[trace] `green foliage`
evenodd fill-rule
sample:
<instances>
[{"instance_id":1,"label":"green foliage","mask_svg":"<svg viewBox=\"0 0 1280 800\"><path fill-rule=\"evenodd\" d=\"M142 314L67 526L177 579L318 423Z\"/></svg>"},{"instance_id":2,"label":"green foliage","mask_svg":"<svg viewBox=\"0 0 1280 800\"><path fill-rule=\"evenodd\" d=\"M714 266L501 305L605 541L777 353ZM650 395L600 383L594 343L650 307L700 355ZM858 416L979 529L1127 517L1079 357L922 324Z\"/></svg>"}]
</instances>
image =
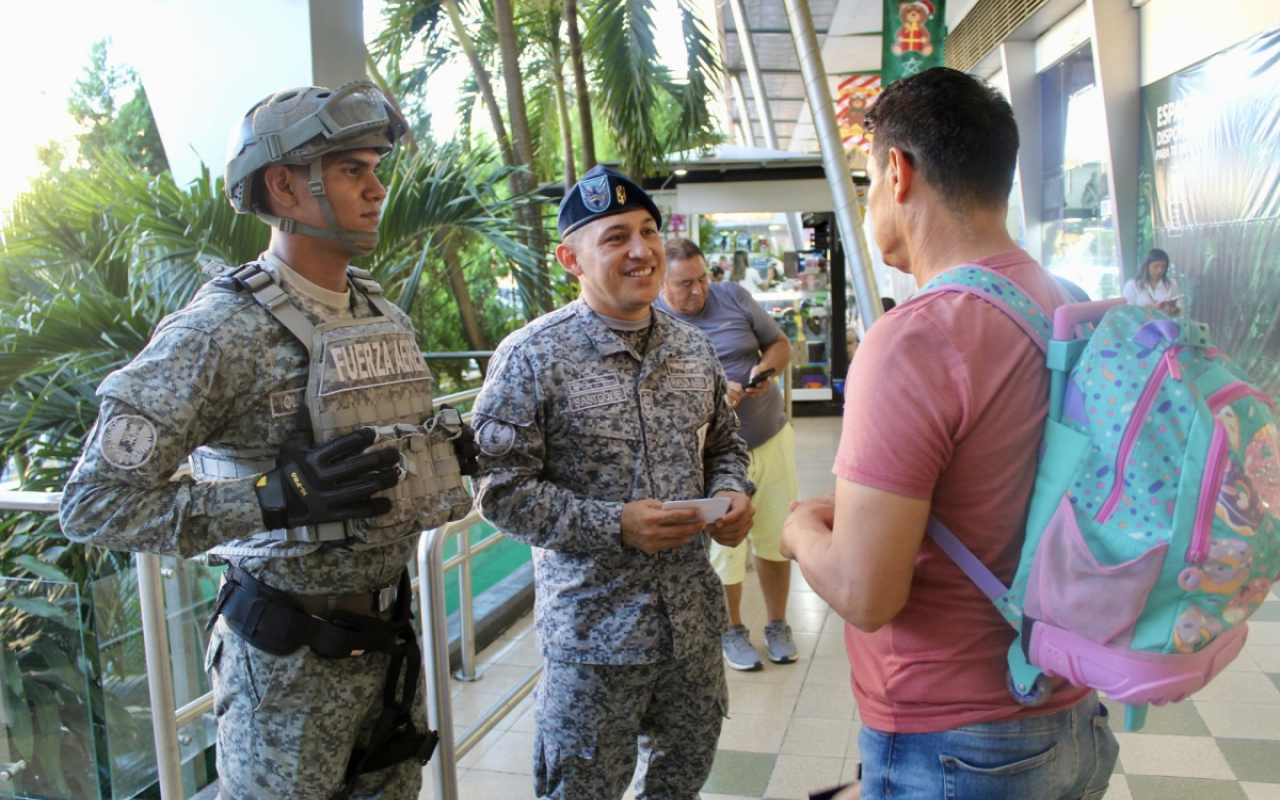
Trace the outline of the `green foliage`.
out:
<instances>
[{"instance_id":1,"label":"green foliage","mask_svg":"<svg viewBox=\"0 0 1280 800\"><path fill-rule=\"evenodd\" d=\"M369 43L370 53L382 63L388 84L411 127L416 141L430 138L431 116L425 104L430 77L449 59L452 52L447 32L447 18L440 0L389 0L382 5L386 24L379 36Z\"/></svg>"},{"instance_id":2,"label":"green foliage","mask_svg":"<svg viewBox=\"0 0 1280 800\"><path fill-rule=\"evenodd\" d=\"M389 296L414 319L420 345L427 351L472 350L462 335L456 300L448 288L444 270L456 266L444 263L448 244L462 254L461 265L474 301L487 312L479 315L490 347L519 324L523 309L531 307L533 290L552 281L539 254L520 241L515 211L532 203L530 196L504 197L506 181L513 168L504 167L491 148L466 149L459 141L439 143L427 139L417 153L398 152L386 172L387 197L382 218L379 249L363 263L383 285ZM510 275L520 291L504 300L495 279ZM446 371L460 381L463 367L461 363L446 365Z\"/></svg>"},{"instance_id":3,"label":"green foliage","mask_svg":"<svg viewBox=\"0 0 1280 800\"><path fill-rule=\"evenodd\" d=\"M68 104L68 113L88 129L78 137L81 159L91 166L97 166L104 159L119 156L155 175L168 170L168 164L146 93L132 69L110 64L108 56L108 40L101 40L92 45L89 64L75 83ZM56 150L45 150L45 163L57 167L61 160ZM117 98L129 95L132 89L131 97L119 104Z\"/></svg>"},{"instance_id":4,"label":"green foliage","mask_svg":"<svg viewBox=\"0 0 1280 800\"><path fill-rule=\"evenodd\" d=\"M624 169L635 178L654 173L668 152L707 145L717 140L709 105L711 83L720 68L709 32L685 0L678 0L687 51L687 81L678 83L657 56L652 0L598 0L587 12L587 25L583 48L594 56L592 62L606 122L619 150ZM669 108L679 109L677 114L663 114Z\"/></svg>"},{"instance_id":5,"label":"green foliage","mask_svg":"<svg viewBox=\"0 0 1280 800\"><path fill-rule=\"evenodd\" d=\"M74 586L67 584L35 584L23 581L5 581L1 586L5 603L0 608L0 704L5 710L5 726L0 732L12 761L25 760L27 766L12 779L8 788L25 797L91 798L100 796L100 783L110 775L96 759L102 715L95 716L86 677L88 671L81 636L81 618Z\"/></svg>"},{"instance_id":6,"label":"green foliage","mask_svg":"<svg viewBox=\"0 0 1280 800\"><path fill-rule=\"evenodd\" d=\"M581 5L592 109L586 110L597 124L597 154L604 160L620 160L626 172L638 177L658 172L667 153L706 146L722 140L709 107L720 69L712 33L688 0L678 0L683 36L686 46L686 78L678 79L660 62L655 41L654 8L651 0L589 0ZM515 21L522 46L522 73L534 147L534 172L540 176L563 175L563 158L553 92L556 57L561 56L573 114L585 112L573 103L572 80L563 33L563 4L555 0L515 0ZM418 24L438 11L440 0L393 0L384 12L387 28L371 50L398 78L392 84L407 97L424 96L428 82L414 70L433 69L458 48L442 25ZM491 4L477 1L466 8L468 31L481 58L493 76L502 74ZM478 88L472 78L465 84L458 104L464 140L475 141L479 136L473 115L479 111ZM408 65L414 43L424 46L426 54L418 65Z\"/></svg>"}]
</instances>

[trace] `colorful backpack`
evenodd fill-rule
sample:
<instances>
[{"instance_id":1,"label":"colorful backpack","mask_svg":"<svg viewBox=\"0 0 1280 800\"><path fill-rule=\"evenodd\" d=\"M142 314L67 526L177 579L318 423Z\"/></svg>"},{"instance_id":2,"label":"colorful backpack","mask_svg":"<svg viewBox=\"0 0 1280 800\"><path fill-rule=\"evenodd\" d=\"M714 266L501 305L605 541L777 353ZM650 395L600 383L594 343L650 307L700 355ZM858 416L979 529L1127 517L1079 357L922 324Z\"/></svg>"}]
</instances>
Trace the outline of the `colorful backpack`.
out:
<instances>
[{"instance_id":1,"label":"colorful backpack","mask_svg":"<svg viewBox=\"0 0 1280 800\"><path fill-rule=\"evenodd\" d=\"M1126 730L1141 729L1149 703L1177 702L1203 687L1240 653L1247 635L1246 619L1261 605L1280 573L1280 436L1274 404L1210 340L1207 326L1115 300L1060 306L1051 321L1029 296L999 273L968 265L936 276L920 293L946 291L975 294L1004 312L1045 351L1051 375L1050 404L1029 511L1022 557L1012 587L1006 587L933 516L926 531L984 591L1019 634L1009 650L1009 689L1026 706L1047 701L1052 676L1099 690L1126 704Z\"/></svg>"}]
</instances>

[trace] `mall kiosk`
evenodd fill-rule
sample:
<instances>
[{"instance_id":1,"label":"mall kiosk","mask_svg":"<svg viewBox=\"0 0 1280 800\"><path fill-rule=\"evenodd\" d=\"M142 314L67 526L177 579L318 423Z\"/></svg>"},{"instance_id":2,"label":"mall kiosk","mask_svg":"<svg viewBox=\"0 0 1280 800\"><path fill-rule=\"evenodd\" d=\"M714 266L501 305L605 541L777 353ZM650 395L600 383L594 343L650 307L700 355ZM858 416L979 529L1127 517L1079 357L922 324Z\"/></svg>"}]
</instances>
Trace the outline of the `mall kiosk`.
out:
<instances>
[{"instance_id":1,"label":"mall kiosk","mask_svg":"<svg viewBox=\"0 0 1280 800\"><path fill-rule=\"evenodd\" d=\"M695 240L707 256L709 267L722 266L731 280L735 251L747 252L750 272L740 281L779 323L793 344L792 366L783 381L790 416L837 415L843 412L843 383L849 364L847 333L856 322L857 306L846 274L845 257L834 216L832 199L820 155L722 145L704 154L686 153L672 159L669 176L654 182L655 198L665 212L671 211L676 229L670 233Z\"/></svg>"}]
</instances>

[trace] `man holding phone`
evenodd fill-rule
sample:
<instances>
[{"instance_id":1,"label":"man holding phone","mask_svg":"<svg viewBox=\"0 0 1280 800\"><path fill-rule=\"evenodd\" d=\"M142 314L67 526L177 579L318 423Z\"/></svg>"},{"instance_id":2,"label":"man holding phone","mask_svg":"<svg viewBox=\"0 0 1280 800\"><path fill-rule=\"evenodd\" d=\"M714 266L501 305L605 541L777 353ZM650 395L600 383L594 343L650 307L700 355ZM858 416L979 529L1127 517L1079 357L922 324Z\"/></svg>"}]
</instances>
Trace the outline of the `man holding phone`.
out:
<instances>
[{"instance_id":1,"label":"man holding phone","mask_svg":"<svg viewBox=\"0 0 1280 800\"><path fill-rule=\"evenodd\" d=\"M792 663L798 652L785 617L791 566L778 550L782 526L798 493L794 432L787 419L782 394L773 377L788 367L792 346L781 328L742 286L732 282L711 284L703 251L689 239L668 240L665 249L669 269L656 307L702 330L711 340L728 380L728 403L736 409L741 425L739 432L750 450L749 476L758 489L753 498L756 514L749 539L768 615L764 636L769 659L776 663ZM739 670L757 670L763 666L741 617L741 597L748 550L746 542L731 547L716 543L712 544L712 563L724 586L732 624L722 637L722 649L728 665Z\"/></svg>"},{"instance_id":2,"label":"man holding phone","mask_svg":"<svg viewBox=\"0 0 1280 800\"><path fill-rule=\"evenodd\" d=\"M534 783L538 796L569 800L619 799L636 773L636 798L695 800L710 771L729 697L716 640L726 624L722 593L708 558L708 538L734 545L744 539L752 521L746 447L737 434L738 418L722 399L728 388L711 342L699 331L651 309L665 270L660 211L640 186L612 170L597 166L568 191L560 207L558 261L581 282L582 298L535 320L501 342L474 410L480 461L477 500L484 517L510 537L534 545L537 641L547 663L535 699ZM664 501L715 499L728 506L717 520L703 508L664 508Z\"/></svg>"}]
</instances>

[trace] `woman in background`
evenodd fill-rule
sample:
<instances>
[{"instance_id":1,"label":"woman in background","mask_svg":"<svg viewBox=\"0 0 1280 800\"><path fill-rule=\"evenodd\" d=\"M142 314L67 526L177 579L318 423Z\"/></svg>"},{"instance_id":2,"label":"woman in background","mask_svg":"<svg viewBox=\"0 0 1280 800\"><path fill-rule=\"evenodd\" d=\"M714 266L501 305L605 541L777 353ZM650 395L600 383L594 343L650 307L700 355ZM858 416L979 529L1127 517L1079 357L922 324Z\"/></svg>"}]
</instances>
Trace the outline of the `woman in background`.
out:
<instances>
[{"instance_id":1,"label":"woman in background","mask_svg":"<svg viewBox=\"0 0 1280 800\"><path fill-rule=\"evenodd\" d=\"M1171 317L1180 316L1183 311L1181 303L1182 295L1178 281L1168 275L1169 255L1161 249L1153 248L1149 252L1139 270L1137 277L1127 282L1122 293L1126 300L1131 304L1143 307L1153 307Z\"/></svg>"}]
</instances>

